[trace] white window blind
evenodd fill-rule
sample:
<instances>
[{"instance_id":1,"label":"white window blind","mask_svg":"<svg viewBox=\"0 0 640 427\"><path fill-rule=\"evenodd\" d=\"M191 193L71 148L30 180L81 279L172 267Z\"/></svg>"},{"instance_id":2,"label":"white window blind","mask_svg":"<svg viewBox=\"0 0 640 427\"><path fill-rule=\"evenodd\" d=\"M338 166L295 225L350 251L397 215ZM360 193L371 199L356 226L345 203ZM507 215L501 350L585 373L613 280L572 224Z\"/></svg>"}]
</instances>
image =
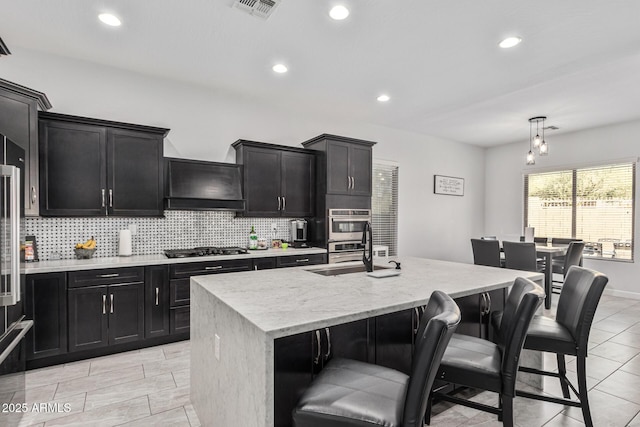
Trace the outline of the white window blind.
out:
<instances>
[{"instance_id":1,"label":"white window blind","mask_svg":"<svg viewBox=\"0 0 640 427\"><path fill-rule=\"evenodd\" d=\"M627 260L633 260L633 243L635 192L635 163L617 164L544 173L530 174L525 176L525 224L535 228L536 237L581 238L585 243L585 254L589 256Z\"/></svg>"},{"instance_id":2,"label":"white window blind","mask_svg":"<svg viewBox=\"0 0 640 427\"><path fill-rule=\"evenodd\" d=\"M398 201L398 166L393 164L378 162L374 162L373 167L372 208L372 220L373 244L385 246L389 247L389 255L397 255L397 235Z\"/></svg>"}]
</instances>

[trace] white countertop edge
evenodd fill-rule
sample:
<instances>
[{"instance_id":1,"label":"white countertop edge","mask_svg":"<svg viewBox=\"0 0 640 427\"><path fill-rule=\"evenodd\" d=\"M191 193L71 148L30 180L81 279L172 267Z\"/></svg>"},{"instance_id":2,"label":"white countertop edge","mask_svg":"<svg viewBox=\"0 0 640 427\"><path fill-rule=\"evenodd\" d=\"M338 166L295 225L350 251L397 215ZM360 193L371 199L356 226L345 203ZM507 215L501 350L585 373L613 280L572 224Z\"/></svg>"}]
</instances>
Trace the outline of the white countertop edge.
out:
<instances>
[{"instance_id":1,"label":"white countertop edge","mask_svg":"<svg viewBox=\"0 0 640 427\"><path fill-rule=\"evenodd\" d=\"M103 257L79 260L75 259L41 261L30 263L21 263L21 272L25 274L34 274L86 270L127 267L135 267L153 265L173 264L242 259L250 259L301 255L326 254L327 250L323 248L295 248L279 249L271 248L266 250L251 250L247 254L231 255L222 255L179 258L167 258L164 254L144 255L137 255L125 257Z\"/></svg>"}]
</instances>

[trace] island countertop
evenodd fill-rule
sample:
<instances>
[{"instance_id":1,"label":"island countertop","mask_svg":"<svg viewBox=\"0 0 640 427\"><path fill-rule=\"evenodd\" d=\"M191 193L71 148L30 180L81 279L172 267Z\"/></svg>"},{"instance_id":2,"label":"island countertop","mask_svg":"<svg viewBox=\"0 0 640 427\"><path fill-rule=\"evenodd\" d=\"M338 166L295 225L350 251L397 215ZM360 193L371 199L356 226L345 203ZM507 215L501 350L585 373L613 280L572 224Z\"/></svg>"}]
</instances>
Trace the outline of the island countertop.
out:
<instances>
[{"instance_id":1,"label":"island countertop","mask_svg":"<svg viewBox=\"0 0 640 427\"><path fill-rule=\"evenodd\" d=\"M277 338L293 334L412 308L426 304L433 290L440 290L456 298L506 287L512 284L515 276L520 276L541 282L544 276L540 273L504 269L428 259L403 257L401 275L392 277L380 278L369 277L363 272L329 276L318 275L312 271L327 269L328 265L236 273L232 275L198 276L191 279L230 308L245 318L270 338ZM375 260L376 265L390 266L385 258ZM340 266L357 265L362 263L340 263Z\"/></svg>"}]
</instances>

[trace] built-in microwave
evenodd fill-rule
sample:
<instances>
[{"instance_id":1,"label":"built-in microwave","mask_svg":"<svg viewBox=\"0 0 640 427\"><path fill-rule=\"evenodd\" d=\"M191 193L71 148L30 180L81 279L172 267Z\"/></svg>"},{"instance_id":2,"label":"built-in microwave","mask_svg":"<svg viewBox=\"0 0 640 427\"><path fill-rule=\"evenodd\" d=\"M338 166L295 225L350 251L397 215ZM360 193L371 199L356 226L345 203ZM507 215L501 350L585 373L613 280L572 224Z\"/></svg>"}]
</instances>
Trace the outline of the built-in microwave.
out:
<instances>
[{"instance_id":1,"label":"built-in microwave","mask_svg":"<svg viewBox=\"0 0 640 427\"><path fill-rule=\"evenodd\" d=\"M328 213L328 238L329 242L340 241L356 241L362 239L363 231L366 223L371 221L371 211L367 209L330 209Z\"/></svg>"}]
</instances>

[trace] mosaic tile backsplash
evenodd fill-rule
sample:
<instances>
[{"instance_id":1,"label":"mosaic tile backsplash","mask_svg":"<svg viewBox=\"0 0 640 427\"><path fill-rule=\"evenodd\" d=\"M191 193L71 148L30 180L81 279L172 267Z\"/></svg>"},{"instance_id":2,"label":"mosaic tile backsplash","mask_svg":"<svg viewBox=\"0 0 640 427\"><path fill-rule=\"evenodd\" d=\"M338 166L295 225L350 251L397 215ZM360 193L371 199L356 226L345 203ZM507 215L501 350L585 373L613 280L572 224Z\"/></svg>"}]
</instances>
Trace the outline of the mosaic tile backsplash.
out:
<instances>
[{"instance_id":1,"label":"mosaic tile backsplash","mask_svg":"<svg viewBox=\"0 0 640 427\"><path fill-rule=\"evenodd\" d=\"M236 218L233 211L183 211L167 210L164 218L132 218L116 217L94 218L24 218L23 235L36 235L39 260L74 259L74 245L95 236L97 247L94 257L113 257L118 255L118 239L119 231L134 226L136 230L132 237L133 255L161 254L166 249L182 249L206 246L237 246L246 247L251 226L255 226L256 231L260 237L289 240L289 222L291 218ZM271 226L275 224L275 232Z\"/></svg>"}]
</instances>

